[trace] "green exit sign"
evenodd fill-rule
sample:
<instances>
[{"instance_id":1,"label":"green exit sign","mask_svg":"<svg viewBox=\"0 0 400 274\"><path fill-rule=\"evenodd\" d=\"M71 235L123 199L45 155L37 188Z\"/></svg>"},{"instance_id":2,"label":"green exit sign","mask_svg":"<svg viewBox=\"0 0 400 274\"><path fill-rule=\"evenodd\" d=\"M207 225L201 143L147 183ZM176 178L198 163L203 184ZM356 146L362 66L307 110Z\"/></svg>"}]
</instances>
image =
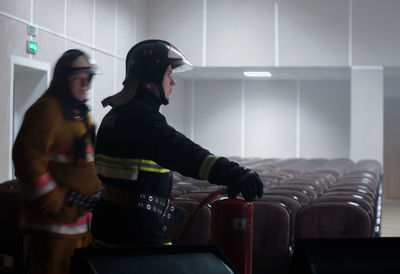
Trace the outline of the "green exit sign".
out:
<instances>
[{"instance_id":1,"label":"green exit sign","mask_svg":"<svg viewBox=\"0 0 400 274\"><path fill-rule=\"evenodd\" d=\"M35 54L36 53L38 49L37 44L37 42L31 41L28 40L27 43L27 52Z\"/></svg>"}]
</instances>

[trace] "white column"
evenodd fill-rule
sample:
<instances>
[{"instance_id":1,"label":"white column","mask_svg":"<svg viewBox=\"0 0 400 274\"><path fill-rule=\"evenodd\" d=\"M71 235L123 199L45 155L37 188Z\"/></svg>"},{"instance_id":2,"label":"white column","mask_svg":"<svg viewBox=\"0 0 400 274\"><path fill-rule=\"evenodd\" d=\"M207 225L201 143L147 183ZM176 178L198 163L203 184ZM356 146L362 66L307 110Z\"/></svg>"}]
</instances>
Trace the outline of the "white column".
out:
<instances>
[{"instance_id":1,"label":"white column","mask_svg":"<svg viewBox=\"0 0 400 274\"><path fill-rule=\"evenodd\" d=\"M383 165L383 97L384 93L383 84L383 67L353 67L351 74L351 122L350 145L350 158L355 162L362 159L373 159L378 161Z\"/></svg>"}]
</instances>

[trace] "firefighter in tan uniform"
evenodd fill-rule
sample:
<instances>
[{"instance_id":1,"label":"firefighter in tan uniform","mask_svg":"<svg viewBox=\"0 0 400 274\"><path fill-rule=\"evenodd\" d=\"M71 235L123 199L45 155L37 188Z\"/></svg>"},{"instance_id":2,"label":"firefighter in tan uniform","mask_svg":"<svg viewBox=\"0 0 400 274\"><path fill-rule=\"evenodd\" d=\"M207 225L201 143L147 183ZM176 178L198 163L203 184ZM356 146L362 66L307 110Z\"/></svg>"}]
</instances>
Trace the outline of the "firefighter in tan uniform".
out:
<instances>
[{"instance_id":1,"label":"firefighter in tan uniform","mask_svg":"<svg viewBox=\"0 0 400 274\"><path fill-rule=\"evenodd\" d=\"M191 177L206 180L212 183L228 186L229 197L236 197L240 192L247 201L252 201L263 194L263 185L257 173L225 158L215 156L168 125L166 119L159 111L161 104L167 105L175 82L171 73L190 69L191 65L174 45L162 40L148 40L137 44L129 51L126 61L126 78L123 84L124 88L121 92L104 100L102 105L109 105L113 107L103 120L99 128L96 149L96 166L98 174L104 185L104 198L98 204L93 212L92 233L93 246L102 247L149 245L161 245L170 243L165 224L167 218L181 220L183 213L169 203L169 198L172 186L172 170Z\"/></svg>"},{"instance_id":2,"label":"firefighter in tan uniform","mask_svg":"<svg viewBox=\"0 0 400 274\"><path fill-rule=\"evenodd\" d=\"M90 232L88 226L91 220L93 206L101 196L101 183L96 174L93 155L94 151L95 135L94 126L89 116L86 104L86 94L90 86L91 80L96 68L89 60L88 56L80 50L69 50L62 55L56 64L52 81L50 86L44 93L26 112L22 125L13 147L13 158L16 177L21 181L23 188L23 208L21 224L23 231L30 234L31 246L29 268L28 273L47 274L69 273L70 261L75 248L87 246L90 242Z\"/></svg>"}]
</instances>

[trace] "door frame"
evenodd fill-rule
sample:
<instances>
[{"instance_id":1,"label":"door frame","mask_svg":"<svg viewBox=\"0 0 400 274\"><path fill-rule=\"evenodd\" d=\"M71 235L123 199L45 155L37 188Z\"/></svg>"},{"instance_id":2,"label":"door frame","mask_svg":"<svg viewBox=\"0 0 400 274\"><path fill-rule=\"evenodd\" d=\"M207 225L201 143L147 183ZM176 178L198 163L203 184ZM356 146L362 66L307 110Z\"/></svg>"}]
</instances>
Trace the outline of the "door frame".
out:
<instances>
[{"instance_id":1,"label":"door frame","mask_svg":"<svg viewBox=\"0 0 400 274\"><path fill-rule=\"evenodd\" d=\"M47 80L47 86L49 86L50 80L50 63L34 60L14 55L11 55L10 60L11 58L10 67L11 65L10 74L10 88L9 99L10 97L9 106L10 106L9 111L9 142L9 172L8 177L10 181L13 177L12 170L12 151L13 141L14 119L14 71L15 65L18 65L46 72Z\"/></svg>"}]
</instances>

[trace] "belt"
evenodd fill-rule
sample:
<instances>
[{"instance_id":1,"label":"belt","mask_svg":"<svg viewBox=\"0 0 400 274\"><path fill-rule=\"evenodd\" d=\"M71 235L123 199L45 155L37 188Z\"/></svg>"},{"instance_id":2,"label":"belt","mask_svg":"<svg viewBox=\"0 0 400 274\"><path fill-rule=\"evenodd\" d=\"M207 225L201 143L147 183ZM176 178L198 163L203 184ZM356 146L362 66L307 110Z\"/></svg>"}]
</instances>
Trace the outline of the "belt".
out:
<instances>
[{"instance_id":1,"label":"belt","mask_svg":"<svg viewBox=\"0 0 400 274\"><path fill-rule=\"evenodd\" d=\"M133 190L125 189L108 185L104 185L104 189L103 196L104 200L113 204L131 207L135 207L140 209L144 211L154 213L162 216L162 217L177 223L182 223L187 220L187 215L186 211L182 209L171 204L169 199L164 198L151 194L142 193L136 194Z\"/></svg>"},{"instance_id":2,"label":"belt","mask_svg":"<svg viewBox=\"0 0 400 274\"><path fill-rule=\"evenodd\" d=\"M146 211L155 213L160 215L164 218L170 219L175 222L179 223L183 223L188 218L186 211L182 209L171 204L169 199L162 198L154 195L150 194L141 193L137 201L137 207L146 210Z\"/></svg>"}]
</instances>

